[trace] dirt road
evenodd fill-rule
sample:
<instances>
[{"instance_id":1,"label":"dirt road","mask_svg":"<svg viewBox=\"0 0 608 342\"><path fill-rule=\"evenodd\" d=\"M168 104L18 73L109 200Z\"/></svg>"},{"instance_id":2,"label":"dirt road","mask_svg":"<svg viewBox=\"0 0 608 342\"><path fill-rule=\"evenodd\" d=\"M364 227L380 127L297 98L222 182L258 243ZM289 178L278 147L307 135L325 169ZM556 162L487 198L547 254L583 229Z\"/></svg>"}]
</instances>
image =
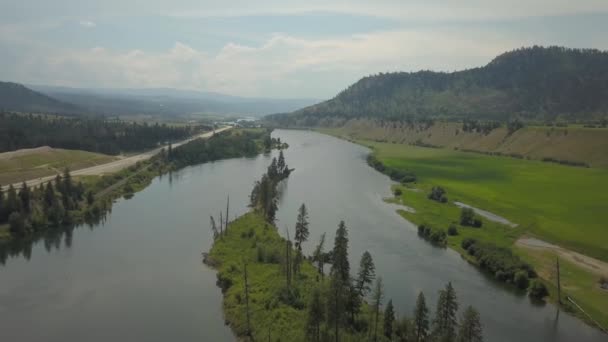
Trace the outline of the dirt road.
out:
<instances>
[{"instance_id":1,"label":"dirt road","mask_svg":"<svg viewBox=\"0 0 608 342\"><path fill-rule=\"evenodd\" d=\"M600 276L604 276L608 275L608 263L596 259L549 243L532 237L524 237L517 240L516 245L524 248L540 250L546 250L553 251L562 258L571 262Z\"/></svg>"},{"instance_id":2,"label":"dirt road","mask_svg":"<svg viewBox=\"0 0 608 342\"><path fill-rule=\"evenodd\" d=\"M135 164L140 161L143 161L148 159L160 152L163 147L159 147L159 148L139 154L127 157L111 162L104 164L72 171L70 172L72 176L95 175L99 175L116 172ZM179 142L172 144L173 148L175 148L198 138L210 138L214 133L212 132L206 132ZM33 179L26 181L28 187L36 186L54 179L56 175ZM215 131L217 133L230 129L232 127L224 127ZM16 183L12 185L17 188L21 186L21 183ZM3 190L9 187L8 185L3 187Z\"/></svg>"}]
</instances>

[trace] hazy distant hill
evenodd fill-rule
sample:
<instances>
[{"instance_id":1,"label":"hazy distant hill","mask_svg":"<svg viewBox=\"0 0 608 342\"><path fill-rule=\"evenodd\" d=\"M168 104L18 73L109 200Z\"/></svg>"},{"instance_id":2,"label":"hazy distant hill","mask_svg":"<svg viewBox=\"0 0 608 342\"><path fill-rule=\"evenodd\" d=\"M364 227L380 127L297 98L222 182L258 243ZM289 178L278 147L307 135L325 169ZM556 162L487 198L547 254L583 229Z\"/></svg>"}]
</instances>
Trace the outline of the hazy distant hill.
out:
<instances>
[{"instance_id":1,"label":"hazy distant hill","mask_svg":"<svg viewBox=\"0 0 608 342\"><path fill-rule=\"evenodd\" d=\"M570 49L559 47L533 47L515 50L499 56L483 67L450 73L426 71L389 73L365 77L349 87L332 99L285 115L274 115L267 118L285 124L315 125L324 119L332 118L340 120L358 118L400 119L437 117L506 120L516 117L539 120L553 120L560 118L571 120L584 120L604 118L608 113L608 52L588 49Z\"/></svg>"},{"instance_id":2,"label":"hazy distant hill","mask_svg":"<svg viewBox=\"0 0 608 342\"><path fill-rule=\"evenodd\" d=\"M30 85L31 88L63 101L69 102L99 114L112 115L136 115L140 114L160 116L186 116L194 114L239 115L259 116L272 113L292 111L319 102L313 99L284 99L250 98L233 96L210 92L204 92L166 88L127 89L81 88L76 88Z\"/></svg>"},{"instance_id":3,"label":"hazy distant hill","mask_svg":"<svg viewBox=\"0 0 608 342\"><path fill-rule=\"evenodd\" d=\"M48 96L32 90L20 84L8 82L0 82L0 110L6 110L28 112L39 112L71 114L77 113L79 109L78 107L72 104L63 102Z\"/></svg>"}]
</instances>

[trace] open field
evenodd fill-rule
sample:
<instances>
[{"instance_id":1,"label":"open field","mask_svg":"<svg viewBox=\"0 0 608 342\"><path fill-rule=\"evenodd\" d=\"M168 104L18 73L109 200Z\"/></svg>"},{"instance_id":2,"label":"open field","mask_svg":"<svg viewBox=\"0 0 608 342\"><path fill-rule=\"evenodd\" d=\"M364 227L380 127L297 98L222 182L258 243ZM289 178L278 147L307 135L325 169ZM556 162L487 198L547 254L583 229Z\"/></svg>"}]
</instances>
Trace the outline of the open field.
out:
<instances>
[{"instance_id":1,"label":"open field","mask_svg":"<svg viewBox=\"0 0 608 342\"><path fill-rule=\"evenodd\" d=\"M161 151L162 147L158 147L158 148L142 153L122 158L113 159L93 166L81 168L70 168L72 176L100 175L117 172L135 164L149 159ZM35 186L53 179L58 172L56 172L50 176L40 176L29 178L24 177L15 183L26 180L28 186ZM213 136L214 132L206 132L173 144L172 145L173 148L178 147L182 145L198 138L208 138ZM217 133L230 129L232 127L223 127L214 131ZM0 182L1 185L5 186L5 184ZM17 186L20 184L14 184ZM62 171L61 169L57 171Z\"/></svg>"},{"instance_id":2,"label":"open field","mask_svg":"<svg viewBox=\"0 0 608 342\"><path fill-rule=\"evenodd\" d=\"M55 149L46 146L32 149L26 149L10 152L0 153L0 184L4 185L47 176L54 175L63 171L66 167L72 170L80 169L107 163L117 160L118 158L112 156L84 151L76 150Z\"/></svg>"},{"instance_id":3,"label":"open field","mask_svg":"<svg viewBox=\"0 0 608 342\"><path fill-rule=\"evenodd\" d=\"M406 145L369 142L361 142L375 149L378 158L388 166L410 171L416 174L422 187L441 186L445 188L450 201L459 201L498 214L519 225L525 231L540 238L604 261L608 261L608 231L606 225L608 214L604 204L608 202L608 171L603 169L573 167L533 161L460 152L445 149L423 148Z\"/></svg>"}]
</instances>

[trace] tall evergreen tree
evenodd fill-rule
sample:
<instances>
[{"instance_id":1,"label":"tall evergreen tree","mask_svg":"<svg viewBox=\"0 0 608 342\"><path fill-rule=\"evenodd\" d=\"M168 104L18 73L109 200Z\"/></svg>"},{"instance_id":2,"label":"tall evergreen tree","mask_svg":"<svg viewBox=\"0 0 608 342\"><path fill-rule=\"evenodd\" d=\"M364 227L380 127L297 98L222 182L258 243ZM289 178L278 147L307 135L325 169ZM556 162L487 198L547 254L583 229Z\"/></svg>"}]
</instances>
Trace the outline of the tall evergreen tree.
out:
<instances>
[{"instance_id":1,"label":"tall evergreen tree","mask_svg":"<svg viewBox=\"0 0 608 342\"><path fill-rule=\"evenodd\" d=\"M429 333L429 311L426 305L424 294L420 292L417 299L416 304L414 311L413 322L413 326L415 338L415 342L420 342L425 341Z\"/></svg>"},{"instance_id":2,"label":"tall evergreen tree","mask_svg":"<svg viewBox=\"0 0 608 342\"><path fill-rule=\"evenodd\" d=\"M0 188L0 222L5 222L7 218L5 214L5 205L4 196L1 185Z\"/></svg>"},{"instance_id":3,"label":"tall evergreen tree","mask_svg":"<svg viewBox=\"0 0 608 342\"><path fill-rule=\"evenodd\" d=\"M348 233L347 228L344 222L345 221L341 221L336 232L333 251L333 257L331 269L331 274L337 274L344 284L349 282L350 276L350 267L348 259Z\"/></svg>"},{"instance_id":4,"label":"tall evergreen tree","mask_svg":"<svg viewBox=\"0 0 608 342\"><path fill-rule=\"evenodd\" d=\"M471 306L468 306L463 314L461 321L458 337L458 342L482 342L483 340L482 327L479 313Z\"/></svg>"},{"instance_id":5,"label":"tall evergreen tree","mask_svg":"<svg viewBox=\"0 0 608 342\"><path fill-rule=\"evenodd\" d=\"M73 193L74 188L73 187L71 175L68 168L65 168L63 174L63 193L66 195L71 196Z\"/></svg>"},{"instance_id":6,"label":"tall evergreen tree","mask_svg":"<svg viewBox=\"0 0 608 342\"><path fill-rule=\"evenodd\" d=\"M388 339L392 339L393 333L393 327L395 320L395 314L392 302L392 300L389 300L385 309L384 316L384 336L388 338Z\"/></svg>"},{"instance_id":7,"label":"tall evergreen tree","mask_svg":"<svg viewBox=\"0 0 608 342\"><path fill-rule=\"evenodd\" d=\"M7 215L9 215L14 212L17 212L21 210L20 201L18 200L16 191L12 184L10 184L7 192L6 207Z\"/></svg>"},{"instance_id":8,"label":"tall evergreen tree","mask_svg":"<svg viewBox=\"0 0 608 342\"><path fill-rule=\"evenodd\" d=\"M311 295L311 299L308 308L308 314L306 328L306 332L307 340L309 341L320 342L320 330L322 322L325 320L325 312L322 300L321 292L318 287L313 290Z\"/></svg>"},{"instance_id":9,"label":"tall evergreen tree","mask_svg":"<svg viewBox=\"0 0 608 342\"><path fill-rule=\"evenodd\" d=\"M300 251L302 251L302 243L308 240L309 233L309 229L308 214L307 209L304 203L303 203L298 210L298 214L296 223L295 228L295 236L294 238L296 247Z\"/></svg>"},{"instance_id":10,"label":"tall evergreen tree","mask_svg":"<svg viewBox=\"0 0 608 342\"><path fill-rule=\"evenodd\" d=\"M287 167L283 152L282 149L279 153L279 157L277 163L277 167L278 171L281 176L285 176L288 171L288 167Z\"/></svg>"},{"instance_id":11,"label":"tall evergreen tree","mask_svg":"<svg viewBox=\"0 0 608 342\"><path fill-rule=\"evenodd\" d=\"M28 187L27 186L26 182L23 182L21 188L19 192L19 196L21 203L21 207L24 211L25 213L29 213L31 208L30 205L31 198L31 194Z\"/></svg>"},{"instance_id":12,"label":"tall evergreen tree","mask_svg":"<svg viewBox=\"0 0 608 342\"><path fill-rule=\"evenodd\" d=\"M324 250L325 238L326 234L324 233L323 233L320 238L319 244L317 246L313 254L313 260L316 261L318 271L321 276L324 276L324 269L325 255Z\"/></svg>"},{"instance_id":13,"label":"tall evergreen tree","mask_svg":"<svg viewBox=\"0 0 608 342\"><path fill-rule=\"evenodd\" d=\"M384 295L384 291L382 279L381 277L377 277L376 283L372 297L373 297L374 322L373 327L373 340L377 342L377 335L379 316L381 306Z\"/></svg>"},{"instance_id":14,"label":"tall evergreen tree","mask_svg":"<svg viewBox=\"0 0 608 342\"><path fill-rule=\"evenodd\" d=\"M365 297L371 290L371 286L375 278L375 266L371 254L366 250L361 257L357 280L356 281L357 290L360 296Z\"/></svg>"},{"instance_id":15,"label":"tall evergreen tree","mask_svg":"<svg viewBox=\"0 0 608 342\"><path fill-rule=\"evenodd\" d=\"M453 342L456 338L457 320L456 316L458 308L458 305L455 292L450 281L444 290L441 289L436 310L436 316L433 325L433 336L438 340L442 342Z\"/></svg>"},{"instance_id":16,"label":"tall evergreen tree","mask_svg":"<svg viewBox=\"0 0 608 342\"><path fill-rule=\"evenodd\" d=\"M48 182L44 193L45 206L46 208L50 208L52 206L56 199L55 192L53 187L52 182Z\"/></svg>"},{"instance_id":17,"label":"tall evergreen tree","mask_svg":"<svg viewBox=\"0 0 608 342\"><path fill-rule=\"evenodd\" d=\"M334 338L336 342L340 341L339 335L340 327L343 323L344 319L345 304L346 300L344 290L347 284L343 280L338 272L334 272L330 274L330 280L327 304L327 320L329 326L333 327L334 333Z\"/></svg>"}]
</instances>

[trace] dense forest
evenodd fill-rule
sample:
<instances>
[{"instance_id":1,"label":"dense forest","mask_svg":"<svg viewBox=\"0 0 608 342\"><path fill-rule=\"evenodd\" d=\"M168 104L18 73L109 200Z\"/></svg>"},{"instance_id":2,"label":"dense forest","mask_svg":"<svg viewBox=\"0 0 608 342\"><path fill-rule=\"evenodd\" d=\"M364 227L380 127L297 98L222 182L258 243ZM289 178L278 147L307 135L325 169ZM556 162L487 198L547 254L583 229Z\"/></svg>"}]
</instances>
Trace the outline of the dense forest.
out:
<instances>
[{"instance_id":1,"label":"dense forest","mask_svg":"<svg viewBox=\"0 0 608 342\"><path fill-rule=\"evenodd\" d=\"M117 120L111 121L84 117L76 118L47 115L28 115L5 112L0 112L0 152L10 151L23 148L31 148L46 145L57 148L75 149L114 155L124 152L139 151L156 147L160 144L186 138L195 133L204 130L210 130L212 127L200 126L192 126L174 127L157 123L152 125L127 122Z\"/></svg>"},{"instance_id":2,"label":"dense forest","mask_svg":"<svg viewBox=\"0 0 608 342\"><path fill-rule=\"evenodd\" d=\"M0 82L0 110L6 110L26 112L40 112L51 113L74 114L82 112L80 108L70 103L64 102L35 91L28 88L20 84L8 82Z\"/></svg>"},{"instance_id":3,"label":"dense forest","mask_svg":"<svg viewBox=\"0 0 608 342\"><path fill-rule=\"evenodd\" d=\"M589 49L571 49L560 47L535 47L523 48L500 55L483 67L450 73L429 71L384 73L363 78L332 99L300 110L290 114L278 114L266 117L270 121L283 125L315 126L328 118L347 119L365 117L371 117L392 120L415 120L432 118L496 120L504 122L517 118L527 120L554 121L558 119L572 121L603 120L608 114L608 52Z\"/></svg>"},{"instance_id":4,"label":"dense forest","mask_svg":"<svg viewBox=\"0 0 608 342\"><path fill-rule=\"evenodd\" d=\"M219 219L219 229L215 217L210 219L215 242L209 254L205 254L205 262L219 269L217 283L223 291L226 320L243 340L336 341L445 341L480 342L483 338L480 314L470 305L458 314L459 305L454 287L449 283L440 292L433 316L423 293L419 293L412 315L398 316L392 300L386 298L381 277L376 275L372 254L366 251L362 254L357 272L353 273L350 265L348 228L344 221L339 222L332 249L326 250L324 233L311 256L305 256L302 247L309 239L309 215L305 203L299 207L293 233L286 227L286 238L281 238L274 224L278 198L277 185L288 177L291 172L281 152L278 158L274 158L267 171L254 185L250 200L252 212L232 221ZM325 271L325 264L329 264L329 272Z\"/></svg>"}]
</instances>

